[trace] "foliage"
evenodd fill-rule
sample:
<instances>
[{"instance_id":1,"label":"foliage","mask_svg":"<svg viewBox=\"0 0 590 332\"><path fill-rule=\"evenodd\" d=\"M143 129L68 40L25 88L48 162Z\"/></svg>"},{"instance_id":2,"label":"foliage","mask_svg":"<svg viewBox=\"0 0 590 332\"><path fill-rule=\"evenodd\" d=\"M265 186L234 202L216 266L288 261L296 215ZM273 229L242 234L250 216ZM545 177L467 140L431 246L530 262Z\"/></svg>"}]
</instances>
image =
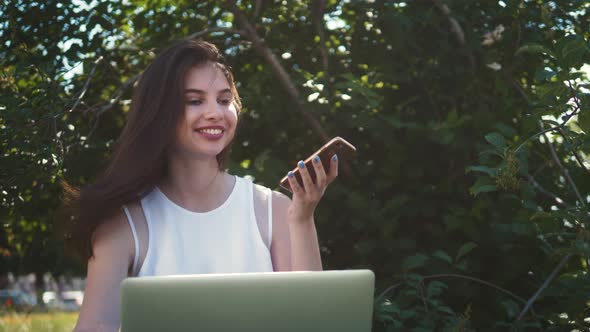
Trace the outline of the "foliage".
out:
<instances>
[{"instance_id":1,"label":"foliage","mask_svg":"<svg viewBox=\"0 0 590 332\"><path fill-rule=\"evenodd\" d=\"M176 39L213 28L202 36L222 48L236 75L245 107L230 170L239 175L250 174L260 183L275 187L285 172L323 143L322 134L343 136L358 147L358 158L342 170L339 180L330 187L317 213L318 230L326 269L371 268L376 274L375 330L531 330L587 327L588 262L587 195L590 188L586 159L590 121L587 75L579 70L589 62L589 8L583 0L553 1L331 1L245 2L214 2L102 1L92 4L56 0L39 3L15 0L0 10L2 58L0 137L3 154L0 181L2 231L0 235L0 271L45 271L82 273L83 263L66 260L60 247L59 230L52 221L59 202L59 178L81 185L92 180L104 166L126 117L133 81L158 50ZM297 90L294 95L262 50L272 52ZM545 288L541 287L565 256L570 257ZM528 300L541 290L532 307L519 319ZM255 27L246 29L240 15ZM259 45L249 31L265 41ZM379 298L379 294L392 285L396 286Z\"/></svg>"}]
</instances>

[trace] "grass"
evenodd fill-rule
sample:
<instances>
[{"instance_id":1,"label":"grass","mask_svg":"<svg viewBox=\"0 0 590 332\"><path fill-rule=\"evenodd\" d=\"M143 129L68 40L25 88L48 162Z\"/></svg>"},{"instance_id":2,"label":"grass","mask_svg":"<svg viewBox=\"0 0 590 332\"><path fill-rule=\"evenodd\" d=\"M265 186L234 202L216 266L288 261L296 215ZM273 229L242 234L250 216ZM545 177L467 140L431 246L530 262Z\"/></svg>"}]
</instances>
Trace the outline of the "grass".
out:
<instances>
[{"instance_id":1,"label":"grass","mask_svg":"<svg viewBox=\"0 0 590 332\"><path fill-rule=\"evenodd\" d=\"M32 313L20 313L12 311L8 312L2 311L4 312L0 312L0 332L72 332L78 316L78 312L54 312Z\"/></svg>"}]
</instances>

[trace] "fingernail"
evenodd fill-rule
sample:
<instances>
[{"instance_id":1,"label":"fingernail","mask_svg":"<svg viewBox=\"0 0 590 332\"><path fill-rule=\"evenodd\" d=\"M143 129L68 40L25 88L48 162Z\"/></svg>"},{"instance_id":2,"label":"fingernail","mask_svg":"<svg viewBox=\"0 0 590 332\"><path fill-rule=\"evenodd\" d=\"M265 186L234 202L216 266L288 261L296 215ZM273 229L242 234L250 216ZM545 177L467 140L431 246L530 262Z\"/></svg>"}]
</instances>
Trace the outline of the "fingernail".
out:
<instances>
[{"instance_id":1,"label":"fingernail","mask_svg":"<svg viewBox=\"0 0 590 332\"><path fill-rule=\"evenodd\" d=\"M294 175L292 171L289 171L288 176L291 178L293 178Z\"/></svg>"},{"instance_id":2,"label":"fingernail","mask_svg":"<svg viewBox=\"0 0 590 332\"><path fill-rule=\"evenodd\" d=\"M336 154L334 154L332 158L333 161L338 161L338 158Z\"/></svg>"},{"instance_id":3,"label":"fingernail","mask_svg":"<svg viewBox=\"0 0 590 332\"><path fill-rule=\"evenodd\" d=\"M315 162L316 164L320 162L320 159L317 155L313 157L314 164Z\"/></svg>"},{"instance_id":4,"label":"fingernail","mask_svg":"<svg viewBox=\"0 0 590 332\"><path fill-rule=\"evenodd\" d=\"M304 169L305 167L305 165L303 161L299 161L298 166L300 167L298 168Z\"/></svg>"}]
</instances>

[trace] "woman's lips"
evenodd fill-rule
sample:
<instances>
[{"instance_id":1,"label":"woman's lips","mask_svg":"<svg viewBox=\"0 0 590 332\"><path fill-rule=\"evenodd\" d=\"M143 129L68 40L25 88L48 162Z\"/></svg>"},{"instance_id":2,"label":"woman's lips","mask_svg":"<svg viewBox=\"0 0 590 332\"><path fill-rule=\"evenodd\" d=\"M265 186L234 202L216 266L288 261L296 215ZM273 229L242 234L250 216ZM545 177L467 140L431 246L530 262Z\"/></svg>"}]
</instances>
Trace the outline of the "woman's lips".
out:
<instances>
[{"instance_id":1,"label":"woman's lips","mask_svg":"<svg viewBox=\"0 0 590 332\"><path fill-rule=\"evenodd\" d=\"M224 134L225 130L221 127L203 127L195 130L198 134L206 139L211 140L218 140L222 138Z\"/></svg>"}]
</instances>

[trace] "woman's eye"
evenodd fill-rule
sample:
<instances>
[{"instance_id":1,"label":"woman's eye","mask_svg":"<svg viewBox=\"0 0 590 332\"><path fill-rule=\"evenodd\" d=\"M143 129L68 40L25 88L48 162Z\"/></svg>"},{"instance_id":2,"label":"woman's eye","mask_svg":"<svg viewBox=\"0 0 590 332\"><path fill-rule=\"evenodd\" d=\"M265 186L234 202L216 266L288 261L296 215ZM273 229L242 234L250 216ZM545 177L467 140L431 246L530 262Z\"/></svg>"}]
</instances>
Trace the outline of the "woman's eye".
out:
<instances>
[{"instance_id":1,"label":"woman's eye","mask_svg":"<svg viewBox=\"0 0 590 332\"><path fill-rule=\"evenodd\" d=\"M229 105L231 102L231 100L229 99L224 99L220 101L223 105Z\"/></svg>"},{"instance_id":2,"label":"woman's eye","mask_svg":"<svg viewBox=\"0 0 590 332\"><path fill-rule=\"evenodd\" d=\"M188 103L186 104L193 105L199 105L203 102L200 100L190 100L186 102Z\"/></svg>"}]
</instances>

